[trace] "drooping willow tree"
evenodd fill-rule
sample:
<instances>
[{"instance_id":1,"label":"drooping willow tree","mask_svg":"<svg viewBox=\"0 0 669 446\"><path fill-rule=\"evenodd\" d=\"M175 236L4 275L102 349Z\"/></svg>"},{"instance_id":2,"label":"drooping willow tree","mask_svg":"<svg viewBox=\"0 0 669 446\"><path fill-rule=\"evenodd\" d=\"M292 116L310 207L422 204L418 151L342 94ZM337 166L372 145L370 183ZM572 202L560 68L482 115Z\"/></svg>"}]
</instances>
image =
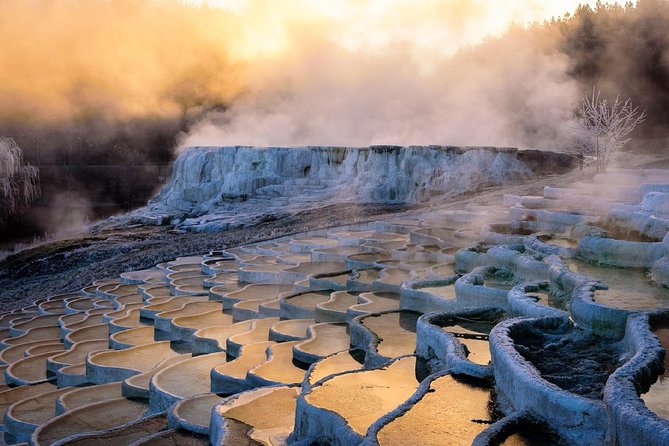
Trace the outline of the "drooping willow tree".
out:
<instances>
[{"instance_id":1,"label":"drooping willow tree","mask_svg":"<svg viewBox=\"0 0 669 446\"><path fill-rule=\"evenodd\" d=\"M39 173L37 168L24 162L22 151L13 139L5 137L0 137L0 224L4 222L10 216L16 213L18 209L28 204L40 196Z\"/></svg>"}]
</instances>

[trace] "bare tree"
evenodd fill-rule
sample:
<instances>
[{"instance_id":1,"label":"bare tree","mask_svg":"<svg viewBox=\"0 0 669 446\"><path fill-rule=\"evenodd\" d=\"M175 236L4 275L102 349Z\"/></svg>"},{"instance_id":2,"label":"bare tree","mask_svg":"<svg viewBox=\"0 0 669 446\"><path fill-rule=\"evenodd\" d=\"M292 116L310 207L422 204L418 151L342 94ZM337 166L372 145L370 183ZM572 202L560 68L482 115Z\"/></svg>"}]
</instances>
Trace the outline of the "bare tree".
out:
<instances>
[{"instance_id":1,"label":"bare tree","mask_svg":"<svg viewBox=\"0 0 669 446\"><path fill-rule=\"evenodd\" d=\"M609 164L631 138L629 136L634 129L645 120L645 111L640 111L638 107L633 106L630 99L623 101L617 97L611 106L607 99L601 99L601 92L594 89L591 96L585 96L575 115L576 123L572 128L572 132L577 136L577 144L584 154L594 156L598 172L605 172Z\"/></svg>"},{"instance_id":2,"label":"bare tree","mask_svg":"<svg viewBox=\"0 0 669 446\"><path fill-rule=\"evenodd\" d=\"M18 208L27 204L39 197L40 193L38 169L28 164L23 162L23 154L21 150L13 139L4 137L0 137L0 223L5 219L16 212Z\"/></svg>"}]
</instances>

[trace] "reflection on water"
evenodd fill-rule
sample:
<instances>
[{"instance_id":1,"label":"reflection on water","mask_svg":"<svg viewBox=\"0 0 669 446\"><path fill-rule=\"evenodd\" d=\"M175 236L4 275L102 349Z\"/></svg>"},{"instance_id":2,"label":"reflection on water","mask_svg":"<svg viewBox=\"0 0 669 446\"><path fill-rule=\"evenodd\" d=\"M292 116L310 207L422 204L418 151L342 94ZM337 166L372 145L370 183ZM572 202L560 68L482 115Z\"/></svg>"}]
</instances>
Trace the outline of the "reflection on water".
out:
<instances>
[{"instance_id":1,"label":"reflection on water","mask_svg":"<svg viewBox=\"0 0 669 446\"><path fill-rule=\"evenodd\" d=\"M414 353L416 345L416 323L421 314L416 312L408 311L400 311L379 315L375 315L367 317L362 320L362 324L378 336L379 342L377 349L378 353L384 357L391 358Z\"/></svg>"},{"instance_id":2,"label":"reflection on water","mask_svg":"<svg viewBox=\"0 0 669 446\"><path fill-rule=\"evenodd\" d=\"M493 421L492 406L492 397L490 389L465 382L464 380L448 375L437 379L431 383L429 392L407 412L382 428L377 436L380 445L458 445L471 444L475 437Z\"/></svg>"},{"instance_id":3,"label":"reflection on water","mask_svg":"<svg viewBox=\"0 0 669 446\"><path fill-rule=\"evenodd\" d=\"M368 370L337 376L326 381L306 395L305 400L310 404L333 411L344 417L351 428L360 435L364 435L371 424L379 418L395 408L411 396L416 390L419 384L416 374L416 357L407 357L396 361L385 369Z\"/></svg>"},{"instance_id":4,"label":"reflection on water","mask_svg":"<svg viewBox=\"0 0 669 446\"><path fill-rule=\"evenodd\" d=\"M510 435L499 444L501 446L565 446L568 444L556 434L543 426L531 424L532 425L518 427L515 432Z\"/></svg>"},{"instance_id":5,"label":"reflection on water","mask_svg":"<svg viewBox=\"0 0 669 446\"><path fill-rule=\"evenodd\" d=\"M662 418L669 420L669 325L665 325L655 330L654 332L660 341L667 354L665 355L664 366L665 371L651 387L646 394L641 395L641 397L648 408Z\"/></svg>"},{"instance_id":6,"label":"reflection on water","mask_svg":"<svg viewBox=\"0 0 669 446\"><path fill-rule=\"evenodd\" d=\"M327 376L347 371L360 369L363 367L364 355L358 360L355 355L348 351L344 351L339 353L329 356L317 362L311 372L309 379L310 384L312 384Z\"/></svg>"},{"instance_id":7,"label":"reflection on water","mask_svg":"<svg viewBox=\"0 0 669 446\"><path fill-rule=\"evenodd\" d=\"M273 390L268 389L267 393L244 404L237 405L224 412L224 416L228 419L236 420L254 428L248 432L254 440L258 441L262 444L270 444L270 437L274 434L292 431L294 423L296 400L300 389L294 388L277 388ZM248 442L244 444L254 444Z\"/></svg>"},{"instance_id":8,"label":"reflection on water","mask_svg":"<svg viewBox=\"0 0 669 446\"><path fill-rule=\"evenodd\" d=\"M597 279L609 287L609 290L598 290L595 294L595 301L603 304L622 309L641 310L665 307L669 307L669 289L656 285L650 280L646 270L642 269L613 267L593 264L582 260L574 259L565 259L566 263L572 271Z\"/></svg>"},{"instance_id":9,"label":"reflection on water","mask_svg":"<svg viewBox=\"0 0 669 446\"><path fill-rule=\"evenodd\" d=\"M495 276L489 276L484 279L484 286L489 288L493 288L503 290L509 290L514 287L514 283L510 280L502 278Z\"/></svg>"},{"instance_id":10,"label":"reflection on water","mask_svg":"<svg viewBox=\"0 0 669 446\"><path fill-rule=\"evenodd\" d=\"M443 330L456 336L457 340L464 346L467 353L467 359L472 362L482 365L488 365L491 360L488 335L494 326L496 322L494 321L483 320L474 318L454 317L448 325L443 327Z\"/></svg>"},{"instance_id":11,"label":"reflection on water","mask_svg":"<svg viewBox=\"0 0 669 446\"><path fill-rule=\"evenodd\" d=\"M466 347L468 360L477 364L484 365L488 365L491 360L491 355L489 347L489 341L487 340L464 338L458 338L458 341L462 343Z\"/></svg>"},{"instance_id":12,"label":"reflection on water","mask_svg":"<svg viewBox=\"0 0 669 446\"><path fill-rule=\"evenodd\" d=\"M436 287L423 287L417 288L417 290L437 295L443 297L447 299L455 299L456 297L455 288L453 284L449 285Z\"/></svg>"},{"instance_id":13,"label":"reflection on water","mask_svg":"<svg viewBox=\"0 0 669 446\"><path fill-rule=\"evenodd\" d=\"M578 245L578 241L574 241L569 239L547 236L539 236L538 238L545 243L559 247L573 249L577 249Z\"/></svg>"},{"instance_id":14,"label":"reflection on water","mask_svg":"<svg viewBox=\"0 0 669 446\"><path fill-rule=\"evenodd\" d=\"M558 309L567 311L568 307L568 300L559 298L554 296L547 290L539 290L535 291L530 291L525 293L530 297L535 298L536 302L542 305Z\"/></svg>"}]
</instances>

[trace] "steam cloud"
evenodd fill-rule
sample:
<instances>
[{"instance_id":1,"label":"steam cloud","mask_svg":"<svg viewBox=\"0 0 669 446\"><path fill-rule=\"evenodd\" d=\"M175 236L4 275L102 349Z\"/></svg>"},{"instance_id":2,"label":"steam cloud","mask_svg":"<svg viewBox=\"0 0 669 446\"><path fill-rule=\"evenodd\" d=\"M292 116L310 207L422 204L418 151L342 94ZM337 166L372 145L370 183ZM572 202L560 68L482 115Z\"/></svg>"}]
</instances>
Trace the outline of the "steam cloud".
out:
<instances>
[{"instance_id":1,"label":"steam cloud","mask_svg":"<svg viewBox=\"0 0 669 446\"><path fill-rule=\"evenodd\" d=\"M141 161L142 144L166 143L165 133L183 131L178 145L215 144L297 145L302 144L483 144L558 147L565 143L565 127L576 99L578 86L569 73L569 63L552 31L542 31L533 36L519 30L474 47L488 35L501 35L512 21L538 20L576 6L577 1L393 0L342 0L336 1L288 0L278 3L261 0L223 1L227 8L192 7L192 3L173 0L90 0L3 0L0 13L4 20L0 33L0 97L0 123L24 146L28 156L36 145L43 152L62 151L65 145L79 144L74 151L117 151ZM45 130L46 137L29 137L36 126ZM148 121L146 128L126 123ZM159 134L154 139L135 135L141 134Z\"/></svg>"},{"instance_id":2,"label":"steam cloud","mask_svg":"<svg viewBox=\"0 0 669 446\"><path fill-rule=\"evenodd\" d=\"M354 40L346 35L364 25L334 20L314 28L300 23L285 32L290 51L254 61L247 71L245 92L224 112L212 113L181 137L180 146L207 145L336 145L413 144L510 145L557 148L566 143L566 127L578 94L578 84L568 73L570 61L560 50L559 41L547 31L538 32L532 40L520 27L506 34L500 40L490 39L486 44L468 47L472 39L482 39L485 32L503 31L512 14L536 9L536 2L505 2L497 9L485 9L486 2L469 2L465 8L462 1L413 1L410 9L388 11L369 23L371 30Z\"/></svg>"},{"instance_id":3,"label":"steam cloud","mask_svg":"<svg viewBox=\"0 0 669 446\"><path fill-rule=\"evenodd\" d=\"M597 17L583 13L575 20L525 28L508 24L540 20L576 7L578 1L404 0L289 0L278 2L259 0L218 0L223 8L193 7L207 2L168 0L3 0L0 4L0 98L0 133L15 138L31 162L65 164L74 158L84 164L167 162L174 146L238 144L263 145L300 145L437 144L504 145L563 149L571 142L567 129L577 100L596 83L607 94L629 96L650 113L645 128L652 128L654 118L665 133L669 107L669 9L667 0L639 0L636 7L597 7Z\"/></svg>"}]
</instances>

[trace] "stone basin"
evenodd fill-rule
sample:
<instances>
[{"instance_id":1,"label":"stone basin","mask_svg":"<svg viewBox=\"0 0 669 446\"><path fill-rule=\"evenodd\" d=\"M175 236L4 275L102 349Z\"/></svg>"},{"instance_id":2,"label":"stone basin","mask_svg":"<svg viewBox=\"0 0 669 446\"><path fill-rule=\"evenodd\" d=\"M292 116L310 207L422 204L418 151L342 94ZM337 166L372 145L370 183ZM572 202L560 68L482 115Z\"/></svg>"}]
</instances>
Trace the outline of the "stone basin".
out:
<instances>
[{"instance_id":1,"label":"stone basin","mask_svg":"<svg viewBox=\"0 0 669 446\"><path fill-rule=\"evenodd\" d=\"M170 337L173 340L178 340L186 342L191 342L192 335L199 329L214 326L227 326L232 324L232 316L228 315L217 309L190 316L177 317L171 320Z\"/></svg>"},{"instance_id":2,"label":"stone basin","mask_svg":"<svg viewBox=\"0 0 669 446\"><path fill-rule=\"evenodd\" d=\"M189 278L184 279L174 280L171 284L171 291L174 296L208 296L208 289L204 287L204 283L202 279Z\"/></svg>"},{"instance_id":3,"label":"stone basin","mask_svg":"<svg viewBox=\"0 0 669 446\"><path fill-rule=\"evenodd\" d=\"M132 310L140 309L145 305L141 303L131 303L123 306L117 310L104 313L103 320L106 324L115 319L122 318L128 316Z\"/></svg>"},{"instance_id":4,"label":"stone basin","mask_svg":"<svg viewBox=\"0 0 669 446\"><path fill-rule=\"evenodd\" d=\"M59 387L71 387L91 384L86 374L86 362L69 365L59 368L56 374L57 383Z\"/></svg>"},{"instance_id":5,"label":"stone basin","mask_svg":"<svg viewBox=\"0 0 669 446\"><path fill-rule=\"evenodd\" d=\"M275 260L279 263L285 263L295 265L302 263L317 261L317 262L328 261L326 260L313 260L311 254L307 253L285 253L287 254L278 255ZM333 261L339 260L338 258Z\"/></svg>"},{"instance_id":6,"label":"stone basin","mask_svg":"<svg viewBox=\"0 0 669 446\"><path fill-rule=\"evenodd\" d=\"M582 260L572 259L564 259L570 270L601 282L609 288L605 290L596 290L594 298L596 302L612 307L630 310L645 310L669 307L669 289L657 285L652 282L646 270L642 269L613 267L594 264Z\"/></svg>"},{"instance_id":7,"label":"stone basin","mask_svg":"<svg viewBox=\"0 0 669 446\"><path fill-rule=\"evenodd\" d=\"M57 397L72 391L71 387L52 391L46 393L22 400L10 406L5 413L5 432L9 433L16 440L20 442L27 442L35 429L45 423L56 415L55 409Z\"/></svg>"},{"instance_id":8,"label":"stone basin","mask_svg":"<svg viewBox=\"0 0 669 446\"><path fill-rule=\"evenodd\" d=\"M293 285L270 284L251 284L237 291L226 293L222 295L222 303L224 309L231 309L234 304L241 301L275 299L284 293L291 292L293 288Z\"/></svg>"},{"instance_id":9,"label":"stone basin","mask_svg":"<svg viewBox=\"0 0 669 446\"><path fill-rule=\"evenodd\" d=\"M360 248L357 246L338 246L338 247L318 249L312 250L310 256L312 261L322 262L325 261L334 261L341 262L345 261L346 257L354 255L360 253Z\"/></svg>"},{"instance_id":10,"label":"stone basin","mask_svg":"<svg viewBox=\"0 0 669 446\"><path fill-rule=\"evenodd\" d=\"M315 363L310 369L309 376L309 384L312 385L318 381L332 375L354 370L363 369L364 353L355 350L351 351L347 350L332 354L321 359Z\"/></svg>"},{"instance_id":11,"label":"stone basin","mask_svg":"<svg viewBox=\"0 0 669 446\"><path fill-rule=\"evenodd\" d=\"M122 349L134 346L148 344L154 342L154 336L155 334L153 326L141 326L143 327L133 328L112 334L109 338L109 346L114 349Z\"/></svg>"},{"instance_id":12,"label":"stone basin","mask_svg":"<svg viewBox=\"0 0 669 446\"><path fill-rule=\"evenodd\" d=\"M11 323L9 329L9 334L12 336L19 336L23 334L28 330L32 328L43 327L48 327L57 324L60 315L45 315L41 316L36 316L29 320L16 323Z\"/></svg>"},{"instance_id":13,"label":"stone basin","mask_svg":"<svg viewBox=\"0 0 669 446\"><path fill-rule=\"evenodd\" d=\"M332 292L328 301L317 304L315 311L315 317L318 322L346 322L348 319L347 312L350 307L358 304L359 299L358 295L344 291Z\"/></svg>"},{"instance_id":14,"label":"stone basin","mask_svg":"<svg viewBox=\"0 0 669 446\"><path fill-rule=\"evenodd\" d=\"M65 314L65 305L64 301L60 300L58 301L49 301L42 303L38 305L39 312L43 314ZM23 315L15 315L11 314L9 315L5 315L0 323L0 326L9 326L5 321L9 321L17 318Z\"/></svg>"},{"instance_id":15,"label":"stone basin","mask_svg":"<svg viewBox=\"0 0 669 446\"><path fill-rule=\"evenodd\" d=\"M219 405L215 407L212 413L212 444L277 444L292 432L295 419L296 400L300 389L293 387L270 387L251 390L229 398Z\"/></svg>"},{"instance_id":16,"label":"stone basin","mask_svg":"<svg viewBox=\"0 0 669 446\"><path fill-rule=\"evenodd\" d=\"M293 354L295 359L304 363L309 364L329 355L341 351L348 350L350 343L346 324L319 323L309 327L308 331L309 335L309 339L293 346Z\"/></svg>"},{"instance_id":17,"label":"stone basin","mask_svg":"<svg viewBox=\"0 0 669 446\"><path fill-rule=\"evenodd\" d=\"M188 354L184 354L166 358L161 361L153 368L140 374L134 375L124 380L121 385L121 392L124 397L133 398L142 398L147 400L150 399L150 382L153 376L160 371L165 368L193 357ZM112 384L118 385L120 383L117 382Z\"/></svg>"},{"instance_id":18,"label":"stone basin","mask_svg":"<svg viewBox=\"0 0 669 446\"><path fill-rule=\"evenodd\" d=\"M82 328L81 328L70 333L65 337L64 342L65 346L69 348L73 345L78 342L93 340L107 340L109 336L109 326L106 324L100 324Z\"/></svg>"},{"instance_id":19,"label":"stone basin","mask_svg":"<svg viewBox=\"0 0 669 446\"><path fill-rule=\"evenodd\" d=\"M510 332L510 336L517 351L538 370L542 378L569 392L593 400L602 400L606 382L611 373L621 365L623 348L621 343L601 337L567 323L563 323L552 328L543 328L538 324L527 324Z\"/></svg>"},{"instance_id":20,"label":"stone basin","mask_svg":"<svg viewBox=\"0 0 669 446\"><path fill-rule=\"evenodd\" d=\"M137 443L146 445L156 435L162 434L168 430L166 414L162 414L150 415L123 425L100 432L95 432L79 434L73 439L66 440L68 446L90 446L93 444L97 446L115 446L123 444L133 444Z\"/></svg>"},{"instance_id":21,"label":"stone basin","mask_svg":"<svg viewBox=\"0 0 669 446\"><path fill-rule=\"evenodd\" d=\"M649 409L663 419L669 420L669 353L666 353L664 359L664 374L658 377L657 381L653 384L647 392L641 395L641 398ZM658 338L665 352L669 352L669 324L665 323L654 327L653 332Z\"/></svg>"},{"instance_id":22,"label":"stone basin","mask_svg":"<svg viewBox=\"0 0 669 446\"><path fill-rule=\"evenodd\" d=\"M201 354L210 353L218 351L225 351L228 337L242 333L247 332L251 329L254 322L253 320L239 322L226 326L217 326L204 328L197 331L193 334L192 350L194 354Z\"/></svg>"},{"instance_id":23,"label":"stone basin","mask_svg":"<svg viewBox=\"0 0 669 446\"><path fill-rule=\"evenodd\" d=\"M401 285L412 277L411 272L400 268L387 268L382 270L378 279L374 281L372 286L374 291L399 292Z\"/></svg>"},{"instance_id":24,"label":"stone basin","mask_svg":"<svg viewBox=\"0 0 669 446\"><path fill-rule=\"evenodd\" d=\"M302 341L288 341L269 346L266 351L267 357L266 361L249 370L247 375L247 379L253 386L257 387L275 385L295 385L299 384L303 381L306 371L306 367L298 367L293 360L293 347Z\"/></svg>"},{"instance_id":25,"label":"stone basin","mask_svg":"<svg viewBox=\"0 0 669 446\"><path fill-rule=\"evenodd\" d=\"M209 431L212 409L223 401L224 399L213 393L205 393L207 394L198 395L181 400L170 410L169 414L170 426L176 427L202 435L208 435Z\"/></svg>"},{"instance_id":26,"label":"stone basin","mask_svg":"<svg viewBox=\"0 0 669 446\"><path fill-rule=\"evenodd\" d=\"M348 280L346 285L348 291L372 291L374 281L378 280L380 275L380 269L364 269L362 270L357 270L353 276Z\"/></svg>"},{"instance_id":27,"label":"stone basin","mask_svg":"<svg viewBox=\"0 0 669 446\"><path fill-rule=\"evenodd\" d=\"M388 292L372 292L368 293L363 293L358 296L358 304L350 307L347 311L347 319L350 320L358 315L382 312L384 311L399 310L400 308L400 296L398 293Z\"/></svg>"},{"instance_id":28,"label":"stone basin","mask_svg":"<svg viewBox=\"0 0 669 446\"><path fill-rule=\"evenodd\" d=\"M38 396L57 390L56 386L53 383L47 382L42 383L29 386L22 386L8 389L0 392L0 414L2 422L4 423L4 415L9 407L16 403L26 399ZM4 428L4 424L0 426Z\"/></svg>"},{"instance_id":29,"label":"stone basin","mask_svg":"<svg viewBox=\"0 0 669 446\"><path fill-rule=\"evenodd\" d=\"M144 296L139 293L132 293L134 294L129 294L117 297L113 299L114 307L120 308L128 304L140 303L144 303ZM100 304L96 302L96 305L100 305Z\"/></svg>"},{"instance_id":30,"label":"stone basin","mask_svg":"<svg viewBox=\"0 0 669 446\"><path fill-rule=\"evenodd\" d=\"M49 327L39 327L30 329L25 332L25 334L15 337L7 338L1 341L0 342L0 346L6 347L37 341L43 341L47 340L53 342L59 341L60 337L60 329L56 326L51 326Z\"/></svg>"},{"instance_id":31,"label":"stone basin","mask_svg":"<svg viewBox=\"0 0 669 446\"><path fill-rule=\"evenodd\" d=\"M293 283L292 276L289 277L282 274L283 271L294 267L292 264L276 264L256 266L249 266L241 267L238 273L240 281L258 284L286 284L288 285Z\"/></svg>"},{"instance_id":32,"label":"stone basin","mask_svg":"<svg viewBox=\"0 0 669 446\"><path fill-rule=\"evenodd\" d=\"M183 317L196 315L215 310L222 312L222 307L221 303L213 301L187 302L182 307L173 310L165 311L155 314L154 319L154 325L156 329L166 332L170 332L171 328L171 323L173 319Z\"/></svg>"},{"instance_id":33,"label":"stone basin","mask_svg":"<svg viewBox=\"0 0 669 446\"><path fill-rule=\"evenodd\" d=\"M281 317L286 318L315 319L316 315L316 308L318 305L329 301L331 292L327 291L321 292L310 292L300 293L284 296L280 298Z\"/></svg>"},{"instance_id":34,"label":"stone basin","mask_svg":"<svg viewBox=\"0 0 669 446\"><path fill-rule=\"evenodd\" d=\"M167 429L158 432L136 443L136 446L153 446L176 445L201 446L211 446L207 436L200 435L181 429Z\"/></svg>"},{"instance_id":35,"label":"stone basin","mask_svg":"<svg viewBox=\"0 0 669 446\"><path fill-rule=\"evenodd\" d=\"M220 364L211 370L211 391L218 394L229 395L250 389L252 386L246 379L248 371L260 364L266 361L266 349L275 343L272 341L267 341L248 344L243 346L238 357L226 363Z\"/></svg>"},{"instance_id":36,"label":"stone basin","mask_svg":"<svg viewBox=\"0 0 669 446\"><path fill-rule=\"evenodd\" d=\"M156 279L164 279L165 275L165 271L154 267L143 270L128 272L120 273L121 280L127 283L138 284L145 283L151 280Z\"/></svg>"},{"instance_id":37,"label":"stone basin","mask_svg":"<svg viewBox=\"0 0 669 446\"><path fill-rule=\"evenodd\" d=\"M269 330L274 323L278 322L279 318L268 318L264 319L255 319L251 329L245 332L229 336L226 342L226 350L228 354L233 357L238 357L244 346L259 343L265 342L269 340Z\"/></svg>"},{"instance_id":38,"label":"stone basin","mask_svg":"<svg viewBox=\"0 0 669 446\"><path fill-rule=\"evenodd\" d=\"M0 351L0 362L5 365L10 364L23 358L26 356L26 351L31 348L40 346L45 345L51 345L59 340L48 340L39 340L10 346Z\"/></svg>"},{"instance_id":39,"label":"stone basin","mask_svg":"<svg viewBox=\"0 0 669 446\"><path fill-rule=\"evenodd\" d=\"M38 355L25 357L9 365L5 371L5 380L7 384L19 386L37 384L49 380L53 380L56 378L47 374L46 360L54 353L49 352Z\"/></svg>"},{"instance_id":40,"label":"stone basin","mask_svg":"<svg viewBox=\"0 0 669 446\"><path fill-rule=\"evenodd\" d=\"M105 338L99 340L94 340L77 342L70 347L68 351L50 356L46 362L47 369L52 373L56 373L58 369L71 365L83 363L89 353L98 351L109 350L108 342Z\"/></svg>"},{"instance_id":41,"label":"stone basin","mask_svg":"<svg viewBox=\"0 0 669 446\"><path fill-rule=\"evenodd\" d=\"M352 277L353 271L349 270L344 272L326 273L313 275L309 277L309 283L311 290L322 290L343 291L347 289L347 283Z\"/></svg>"},{"instance_id":42,"label":"stone basin","mask_svg":"<svg viewBox=\"0 0 669 446\"><path fill-rule=\"evenodd\" d=\"M175 403L185 398L210 392L211 384L210 371L226 361L226 352L218 352L198 356L180 361L166 367L154 374L150 381L150 402L151 410L155 413L166 410Z\"/></svg>"},{"instance_id":43,"label":"stone basin","mask_svg":"<svg viewBox=\"0 0 669 446\"><path fill-rule=\"evenodd\" d=\"M292 282L307 278L312 275L346 271L348 269L343 262L313 262L303 262L282 271L282 274L284 281L288 280L292 280Z\"/></svg>"},{"instance_id":44,"label":"stone basin","mask_svg":"<svg viewBox=\"0 0 669 446\"><path fill-rule=\"evenodd\" d=\"M144 403L123 398L119 398L88 405L72 410L52 419L35 430L32 437L32 443L43 445L48 445L67 437L84 432L100 431L119 426L138 419L142 416L147 407Z\"/></svg>"},{"instance_id":45,"label":"stone basin","mask_svg":"<svg viewBox=\"0 0 669 446\"><path fill-rule=\"evenodd\" d=\"M137 284L119 284L119 285L100 287L97 288L97 296L102 298L111 299L129 294L133 294L137 293Z\"/></svg>"},{"instance_id":46,"label":"stone basin","mask_svg":"<svg viewBox=\"0 0 669 446\"><path fill-rule=\"evenodd\" d=\"M416 323L420 313L409 311L397 311L365 316L361 316L359 320L362 325L366 328L374 335L376 339L372 341L375 345L376 354L389 359L405 355L409 355L415 353L416 343ZM361 348L365 348L365 346L357 345Z\"/></svg>"},{"instance_id":47,"label":"stone basin","mask_svg":"<svg viewBox=\"0 0 669 446\"><path fill-rule=\"evenodd\" d=\"M371 268L376 266L379 262L386 261L391 259L390 253L380 252L369 252L367 253L359 253L347 256L345 260L345 267L348 269L358 269Z\"/></svg>"},{"instance_id":48,"label":"stone basin","mask_svg":"<svg viewBox=\"0 0 669 446\"><path fill-rule=\"evenodd\" d=\"M65 351L65 348L63 344L59 342L52 343L48 343L34 346L29 348L25 350L25 356L31 356L38 355L44 353L55 353Z\"/></svg>"},{"instance_id":49,"label":"stone basin","mask_svg":"<svg viewBox=\"0 0 669 446\"><path fill-rule=\"evenodd\" d=\"M140 309L140 317L148 319L153 319L157 313L174 310L181 308L186 304L192 302L204 302L208 300L205 296L193 296L191 297L174 297L167 301L157 304L147 305Z\"/></svg>"},{"instance_id":50,"label":"stone basin","mask_svg":"<svg viewBox=\"0 0 669 446\"><path fill-rule=\"evenodd\" d=\"M111 320L109 322L109 330L110 334L112 334L125 330L133 328L138 328L144 325L140 319L140 308L134 308L127 312L125 316Z\"/></svg>"},{"instance_id":51,"label":"stone basin","mask_svg":"<svg viewBox=\"0 0 669 446\"><path fill-rule=\"evenodd\" d=\"M311 250L316 249L330 248L338 245L338 241L324 237L302 237L300 238L296 238L291 240L289 244L291 252L298 253L310 252Z\"/></svg>"},{"instance_id":52,"label":"stone basin","mask_svg":"<svg viewBox=\"0 0 669 446\"><path fill-rule=\"evenodd\" d=\"M266 317L261 314L261 307L266 304L278 303L279 299L276 299L253 300L241 301L234 304L232 308L232 314L233 320L237 322ZM278 316L278 310L277 314L272 316Z\"/></svg>"},{"instance_id":53,"label":"stone basin","mask_svg":"<svg viewBox=\"0 0 669 446\"><path fill-rule=\"evenodd\" d=\"M153 369L163 360L169 357L178 356L179 354L170 348L170 342L164 341L141 345L122 350L116 350L92 353L86 358L86 365L87 375L95 384L102 384L110 382L121 381L131 376Z\"/></svg>"},{"instance_id":54,"label":"stone basin","mask_svg":"<svg viewBox=\"0 0 669 446\"><path fill-rule=\"evenodd\" d=\"M119 398L121 397L121 382L112 383L78 388L70 388L70 392L67 392L57 398L56 403L56 415L60 415L66 412L74 410L92 404Z\"/></svg>"},{"instance_id":55,"label":"stone basin","mask_svg":"<svg viewBox=\"0 0 669 446\"><path fill-rule=\"evenodd\" d=\"M384 368L358 371L336 375L315 385L304 397L305 402L310 406L326 411L330 411L340 415L352 431L359 436L364 436L369 428L375 421L401 404L415 392L419 384L419 380L416 376L416 357L406 357L395 361ZM304 417L310 417L310 421L318 422L313 413L301 417L297 416L299 421L306 421Z\"/></svg>"},{"instance_id":56,"label":"stone basin","mask_svg":"<svg viewBox=\"0 0 669 446\"><path fill-rule=\"evenodd\" d=\"M105 322L103 314L96 314L94 315L85 315L83 319L78 321L61 325L61 332L63 336L65 336L73 331L83 328L101 324Z\"/></svg>"},{"instance_id":57,"label":"stone basin","mask_svg":"<svg viewBox=\"0 0 669 446\"><path fill-rule=\"evenodd\" d=\"M316 321L312 319L290 319L276 322L270 327L269 334L269 339L273 341L279 342L303 340L308 339L308 328L316 323Z\"/></svg>"},{"instance_id":58,"label":"stone basin","mask_svg":"<svg viewBox=\"0 0 669 446\"><path fill-rule=\"evenodd\" d=\"M375 434L379 445L432 445L436 446L472 444L477 435L485 429L495 418L491 410L493 406L491 389L472 380L446 375L432 380L427 392L405 412L383 425Z\"/></svg>"},{"instance_id":59,"label":"stone basin","mask_svg":"<svg viewBox=\"0 0 669 446\"><path fill-rule=\"evenodd\" d=\"M578 248L578 241L563 237L547 235L543 235L536 237L540 240L547 244L563 248L566 248L574 250Z\"/></svg>"}]
</instances>

